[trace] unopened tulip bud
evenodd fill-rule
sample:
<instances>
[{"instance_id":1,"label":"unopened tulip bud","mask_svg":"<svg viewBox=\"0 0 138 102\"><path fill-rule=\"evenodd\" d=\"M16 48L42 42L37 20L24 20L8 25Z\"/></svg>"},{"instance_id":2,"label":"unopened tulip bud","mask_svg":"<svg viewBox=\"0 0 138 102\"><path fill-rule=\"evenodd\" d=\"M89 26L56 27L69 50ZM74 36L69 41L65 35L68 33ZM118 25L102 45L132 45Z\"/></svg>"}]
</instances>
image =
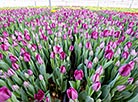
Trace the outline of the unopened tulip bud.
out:
<instances>
[{"instance_id":1,"label":"unopened tulip bud","mask_svg":"<svg viewBox=\"0 0 138 102\"><path fill-rule=\"evenodd\" d=\"M137 54L137 53L134 48L133 51L132 49L130 53L132 56L136 56Z\"/></svg>"},{"instance_id":2,"label":"unopened tulip bud","mask_svg":"<svg viewBox=\"0 0 138 102\"><path fill-rule=\"evenodd\" d=\"M24 73L24 76L27 78L29 78L29 75L26 73Z\"/></svg>"},{"instance_id":3,"label":"unopened tulip bud","mask_svg":"<svg viewBox=\"0 0 138 102\"><path fill-rule=\"evenodd\" d=\"M128 79L128 84L132 84L134 80L134 79L135 78L131 77L129 78Z\"/></svg>"},{"instance_id":4,"label":"unopened tulip bud","mask_svg":"<svg viewBox=\"0 0 138 102\"><path fill-rule=\"evenodd\" d=\"M94 83L93 82L92 89L97 92L98 91L99 91L101 87L101 83L98 81Z\"/></svg>"},{"instance_id":5,"label":"unopened tulip bud","mask_svg":"<svg viewBox=\"0 0 138 102\"><path fill-rule=\"evenodd\" d=\"M25 86L23 87L28 87L29 86L29 82L25 81L24 81L23 85Z\"/></svg>"},{"instance_id":6,"label":"unopened tulip bud","mask_svg":"<svg viewBox=\"0 0 138 102\"><path fill-rule=\"evenodd\" d=\"M12 85L12 90L15 91L19 89L19 86L17 85Z\"/></svg>"},{"instance_id":7,"label":"unopened tulip bud","mask_svg":"<svg viewBox=\"0 0 138 102\"><path fill-rule=\"evenodd\" d=\"M32 70L28 69L27 72L29 76L33 75L33 74Z\"/></svg>"},{"instance_id":8,"label":"unopened tulip bud","mask_svg":"<svg viewBox=\"0 0 138 102\"><path fill-rule=\"evenodd\" d=\"M118 91L122 91L127 87L124 85L118 85L117 88Z\"/></svg>"},{"instance_id":9,"label":"unopened tulip bud","mask_svg":"<svg viewBox=\"0 0 138 102\"><path fill-rule=\"evenodd\" d=\"M102 66L101 65L98 69L97 68L95 73L98 73L99 75L103 74L103 70L104 71Z\"/></svg>"},{"instance_id":10,"label":"unopened tulip bud","mask_svg":"<svg viewBox=\"0 0 138 102\"><path fill-rule=\"evenodd\" d=\"M93 62L89 61L85 63L87 63L86 66L87 64L87 68L90 68L88 69L92 68L92 63Z\"/></svg>"},{"instance_id":11,"label":"unopened tulip bud","mask_svg":"<svg viewBox=\"0 0 138 102\"><path fill-rule=\"evenodd\" d=\"M118 60L115 65L118 67L120 66L120 61Z\"/></svg>"},{"instance_id":12,"label":"unopened tulip bud","mask_svg":"<svg viewBox=\"0 0 138 102\"><path fill-rule=\"evenodd\" d=\"M90 50L89 55L89 56L93 56L93 50Z\"/></svg>"},{"instance_id":13,"label":"unopened tulip bud","mask_svg":"<svg viewBox=\"0 0 138 102\"><path fill-rule=\"evenodd\" d=\"M92 77L92 81L95 82L96 82L100 80L100 74L98 73L94 74Z\"/></svg>"},{"instance_id":14,"label":"unopened tulip bud","mask_svg":"<svg viewBox=\"0 0 138 102\"><path fill-rule=\"evenodd\" d=\"M39 80L43 80L43 76L41 75L39 75Z\"/></svg>"},{"instance_id":15,"label":"unopened tulip bud","mask_svg":"<svg viewBox=\"0 0 138 102\"><path fill-rule=\"evenodd\" d=\"M98 58L96 56L93 61L95 63L99 62L98 61Z\"/></svg>"}]
</instances>

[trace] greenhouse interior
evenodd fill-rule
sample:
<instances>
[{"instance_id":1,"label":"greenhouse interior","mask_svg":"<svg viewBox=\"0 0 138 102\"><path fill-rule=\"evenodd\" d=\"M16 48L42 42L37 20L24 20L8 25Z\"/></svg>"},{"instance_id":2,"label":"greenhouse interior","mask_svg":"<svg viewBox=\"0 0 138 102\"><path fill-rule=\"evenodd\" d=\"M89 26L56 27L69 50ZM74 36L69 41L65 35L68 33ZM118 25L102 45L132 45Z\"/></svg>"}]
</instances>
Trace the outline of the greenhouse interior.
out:
<instances>
[{"instance_id":1,"label":"greenhouse interior","mask_svg":"<svg viewBox=\"0 0 138 102\"><path fill-rule=\"evenodd\" d=\"M0 102L138 102L138 0L0 0Z\"/></svg>"}]
</instances>

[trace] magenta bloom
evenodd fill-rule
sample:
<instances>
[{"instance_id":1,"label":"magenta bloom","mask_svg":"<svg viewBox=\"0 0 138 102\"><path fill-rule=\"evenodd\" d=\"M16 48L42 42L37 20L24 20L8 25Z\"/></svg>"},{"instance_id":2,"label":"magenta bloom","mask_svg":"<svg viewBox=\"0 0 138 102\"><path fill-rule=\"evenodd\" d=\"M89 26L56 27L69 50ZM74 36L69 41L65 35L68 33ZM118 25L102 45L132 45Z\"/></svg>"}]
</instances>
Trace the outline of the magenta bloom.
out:
<instances>
[{"instance_id":1,"label":"magenta bloom","mask_svg":"<svg viewBox=\"0 0 138 102\"><path fill-rule=\"evenodd\" d=\"M88 69L92 68L92 62L90 61L88 61L87 66L87 68L90 68Z\"/></svg>"},{"instance_id":2,"label":"magenta bloom","mask_svg":"<svg viewBox=\"0 0 138 102\"><path fill-rule=\"evenodd\" d=\"M67 94L68 98L74 100L78 98L78 93L74 88L70 87L71 88L67 89Z\"/></svg>"},{"instance_id":3,"label":"magenta bloom","mask_svg":"<svg viewBox=\"0 0 138 102\"><path fill-rule=\"evenodd\" d=\"M54 46L53 49L54 53L59 53L63 52L63 49L58 45L56 46Z\"/></svg>"},{"instance_id":4,"label":"magenta bloom","mask_svg":"<svg viewBox=\"0 0 138 102\"><path fill-rule=\"evenodd\" d=\"M84 76L83 71L81 70L75 70L74 75L75 79L78 80L82 80L82 79Z\"/></svg>"},{"instance_id":5,"label":"magenta bloom","mask_svg":"<svg viewBox=\"0 0 138 102\"><path fill-rule=\"evenodd\" d=\"M7 74L9 77L15 75L15 73L13 69L9 68L7 72Z\"/></svg>"},{"instance_id":6,"label":"magenta bloom","mask_svg":"<svg viewBox=\"0 0 138 102\"><path fill-rule=\"evenodd\" d=\"M3 35L4 37L8 37L10 35L6 32L8 31L3 31Z\"/></svg>"},{"instance_id":7,"label":"magenta bloom","mask_svg":"<svg viewBox=\"0 0 138 102\"><path fill-rule=\"evenodd\" d=\"M63 64L60 68L60 72L64 74L66 71L66 69L64 65Z\"/></svg>"},{"instance_id":8,"label":"magenta bloom","mask_svg":"<svg viewBox=\"0 0 138 102\"><path fill-rule=\"evenodd\" d=\"M38 90L38 93L34 95L35 100L38 100L39 102L43 100L45 96L45 94L42 90Z\"/></svg>"},{"instance_id":9,"label":"magenta bloom","mask_svg":"<svg viewBox=\"0 0 138 102\"><path fill-rule=\"evenodd\" d=\"M61 52L60 55L60 59L63 60L66 58L66 54L63 52Z\"/></svg>"},{"instance_id":10,"label":"magenta bloom","mask_svg":"<svg viewBox=\"0 0 138 102\"><path fill-rule=\"evenodd\" d=\"M39 64L43 64L43 61L40 55L41 54L37 54L36 56L36 60L37 60Z\"/></svg>"},{"instance_id":11,"label":"magenta bloom","mask_svg":"<svg viewBox=\"0 0 138 102\"><path fill-rule=\"evenodd\" d=\"M99 81L100 80L100 76L99 73L97 73L92 76L92 81L95 82Z\"/></svg>"},{"instance_id":12,"label":"magenta bloom","mask_svg":"<svg viewBox=\"0 0 138 102\"><path fill-rule=\"evenodd\" d=\"M122 91L127 87L124 85L118 85L117 88L118 91Z\"/></svg>"},{"instance_id":13,"label":"magenta bloom","mask_svg":"<svg viewBox=\"0 0 138 102\"><path fill-rule=\"evenodd\" d=\"M128 76L130 74L131 70L131 66L128 64L124 65L123 66L119 68L119 74L122 76Z\"/></svg>"},{"instance_id":14,"label":"magenta bloom","mask_svg":"<svg viewBox=\"0 0 138 102\"><path fill-rule=\"evenodd\" d=\"M15 63L12 63L12 67L14 70L18 70L19 69L19 65Z\"/></svg>"},{"instance_id":15,"label":"magenta bloom","mask_svg":"<svg viewBox=\"0 0 138 102\"><path fill-rule=\"evenodd\" d=\"M25 62L29 62L31 58L30 54L27 52L25 52L24 55L24 60Z\"/></svg>"},{"instance_id":16,"label":"magenta bloom","mask_svg":"<svg viewBox=\"0 0 138 102\"><path fill-rule=\"evenodd\" d=\"M11 55L10 54L9 58L12 63L14 63L18 60L17 59L15 56Z\"/></svg>"},{"instance_id":17,"label":"magenta bloom","mask_svg":"<svg viewBox=\"0 0 138 102\"><path fill-rule=\"evenodd\" d=\"M29 40L30 42L31 38L29 34L25 34L25 38L28 42Z\"/></svg>"},{"instance_id":18,"label":"magenta bloom","mask_svg":"<svg viewBox=\"0 0 138 102\"><path fill-rule=\"evenodd\" d=\"M110 49L106 50L105 54L105 58L109 60L112 59L112 58L114 54L115 53L111 50Z\"/></svg>"},{"instance_id":19,"label":"magenta bloom","mask_svg":"<svg viewBox=\"0 0 138 102\"><path fill-rule=\"evenodd\" d=\"M73 51L74 47L72 44L69 48L70 51Z\"/></svg>"},{"instance_id":20,"label":"magenta bloom","mask_svg":"<svg viewBox=\"0 0 138 102\"><path fill-rule=\"evenodd\" d=\"M129 49L132 45L132 42L127 42L127 44L126 44Z\"/></svg>"},{"instance_id":21,"label":"magenta bloom","mask_svg":"<svg viewBox=\"0 0 138 102\"><path fill-rule=\"evenodd\" d=\"M0 88L0 102L4 102L10 98L11 98L12 94L11 91L6 87L4 86Z\"/></svg>"},{"instance_id":22,"label":"magenta bloom","mask_svg":"<svg viewBox=\"0 0 138 102\"><path fill-rule=\"evenodd\" d=\"M28 69L27 71L28 75L31 75L29 76L33 75L33 74L32 70Z\"/></svg>"},{"instance_id":23,"label":"magenta bloom","mask_svg":"<svg viewBox=\"0 0 138 102\"><path fill-rule=\"evenodd\" d=\"M46 102L50 102L50 101L49 97L46 97Z\"/></svg>"},{"instance_id":24,"label":"magenta bloom","mask_svg":"<svg viewBox=\"0 0 138 102\"><path fill-rule=\"evenodd\" d=\"M100 90L101 86L101 84L98 80L97 82L93 83L92 87L95 92L96 90L96 92Z\"/></svg>"},{"instance_id":25,"label":"magenta bloom","mask_svg":"<svg viewBox=\"0 0 138 102\"><path fill-rule=\"evenodd\" d=\"M131 84L133 83L134 79L135 78L131 77L129 78L128 79L128 83Z\"/></svg>"},{"instance_id":26,"label":"magenta bloom","mask_svg":"<svg viewBox=\"0 0 138 102\"><path fill-rule=\"evenodd\" d=\"M96 39L94 40L98 39L98 32L94 31L91 33L91 38Z\"/></svg>"},{"instance_id":27,"label":"magenta bloom","mask_svg":"<svg viewBox=\"0 0 138 102\"><path fill-rule=\"evenodd\" d=\"M8 51L9 50L9 46L6 44L1 44L0 47L3 51Z\"/></svg>"},{"instance_id":28,"label":"magenta bloom","mask_svg":"<svg viewBox=\"0 0 138 102\"><path fill-rule=\"evenodd\" d=\"M122 57L125 59L127 59L129 55L130 54L126 51L125 50L122 54Z\"/></svg>"},{"instance_id":29,"label":"magenta bloom","mask_svg":"<svg viewBox=\"0 0 138 102\"><path fill-rule=\"evenodd\" d=\"M4 59L3 58L3 54L1 52L0 54L0 60Z\"/></svg>"},{"instance_id":30,"label":"magenta bloom","mask_svg":"<svg viewBox=\"0 0 138 102\"><path fill-rule=\"evenodd\" d=\"M92 47L90 42L89 42L86 43L86 47L89 51Z\"/></svg>"},{"instance_id":31,"label":"magenta bloom","mask_svg":"<svg viewBox=\"0 0 138 102\"><path fill-rule=\"evenodd\" d=\"M95 73L98 73L100 76L102 74L104 70L103 69L101 65L98 69L97 68Z\"/></svg>"},{"instance_id":32,"label":"magenta bloom","mask_svg":"<svg viewBox=\"0 0 138 102\"><path fill-rule=\"evenodd\" d=\"M50 56L53 60L55 57L55 53L53 52L51 52Z\"/></svg>"}]
</instances>

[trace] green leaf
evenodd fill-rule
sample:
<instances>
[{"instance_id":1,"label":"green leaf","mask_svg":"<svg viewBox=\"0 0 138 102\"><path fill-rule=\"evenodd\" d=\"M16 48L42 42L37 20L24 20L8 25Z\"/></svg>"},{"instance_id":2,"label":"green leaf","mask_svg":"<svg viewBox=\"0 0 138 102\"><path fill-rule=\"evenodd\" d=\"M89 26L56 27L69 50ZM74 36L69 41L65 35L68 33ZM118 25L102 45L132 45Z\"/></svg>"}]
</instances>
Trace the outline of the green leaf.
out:
<instances>
[{"instance_id":1,"label":"green leaf","mask_svg":"<svg viewBox=\"0 0 138 102\"><path fill-rule=\"evenodd\" d=\"M5 82L5 80L4 82L1 78L0 80L0 87L5 86L7 86Z\"/></svg>"},{"instance_id":2,"label":"green leaf","mask_svg":"<svg viewBox=\"0 0 138 102\"><path fill-rule=\"evenodd\" d=\"M129 102L138 102L138 93L135 97L128 101Z\"/></svg>"},{"instance_id":3,"label":"green leaf","mask_svg":"<svg viewBox=\"0 0 138 102\"><path fill-rule=\"evenodd\" d=\"M7 71L9 67L10 69L10 66L6 63L2 61L0 61L0 68L3 68L1 69Z\"/></svg>"},{"instance_id":4,"label":"green leaf","mask_svg":"<svg viewBox=\"0 0 138 102\"><path fill-rule=\"evenodd\" d=\"M24 102L28 102L28 98L27 95L23 89L22 87L20 91L21 93L21 98L23 101Z\"/></svg>"},{"instance_id":5,"label":"green leaf","mask_svg":"<svg viewBox=\"0 0 138 102\"><path fill-rule=\"evenodd\" d=\"M110 86L108 85L104 85L101 90L102 92L101 96L104 101L108 96L110 93Z\"/></svg>"},{"instance_id":6,"label":"green leaf","mask_svg":"<svg viewBox=\"0 0 138 102\"><path fill-rule=\"evenodd\" d=\"M105 69L110 66L113 62L111 59L110 61L106 63L103 67L103 69Z\"/></svg>"},{"instance_id":7,"label":"green leaf","mask_svg":"<svg viewBox=\"0 0 138 102\"><path fill-rule=\"evenodd\" d=\"M89 96L87 96L85 102L94 102L94 99Z\"/></svg>"},{"instance_id":8,"label":"green leaf","mask_svg":"<svg viewBox=\"0 0 138 102\"><path fill-rule=\"evenodd\" d=\"M78 99L81 101L79 102L84 102L84 100L85 100L87 96L87 92L85 90L81 92L80 93Z\"/></svg>"}]
</instances>

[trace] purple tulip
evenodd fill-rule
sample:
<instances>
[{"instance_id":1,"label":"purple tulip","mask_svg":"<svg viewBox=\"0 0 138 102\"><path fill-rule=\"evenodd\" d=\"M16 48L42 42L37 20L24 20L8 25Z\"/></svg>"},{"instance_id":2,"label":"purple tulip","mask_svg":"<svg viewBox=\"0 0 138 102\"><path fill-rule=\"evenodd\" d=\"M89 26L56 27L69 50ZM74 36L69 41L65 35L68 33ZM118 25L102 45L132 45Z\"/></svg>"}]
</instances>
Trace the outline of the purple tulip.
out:
<instances>
[{"instance_id":1,"label":"purple tulip","mask_svg":"<svg viewBox=\"0 0 138 102\"><path fill-rule=\"evenodd\" d=\"M39 64L43 64L43 61L40 55L41 54L37 54L36 56L36 60L37 60Z\"/></svg>"},{"instance_id":2,"label":"purple tulip","mask_svg":"<svg viewBox=\"0 0 138 102\"><path fill-rule=\"evenodd\" d=\"M89 61L87 63L87 68L90 68L88 69L92 68L92 63L93 62Z\"/></svg>"},{"instance_id":3,"label":"purple tulip","mask_svg":"<svg viewBox=\"0 0 138 102\"><path fill-rule=\"evenodd\" d=\"M3 51L8 51L9 50L9 46L6 44L1 44L0 47Z\"/></svg>"},{"instance_id":4,"label":"purple tulip","mask_svg":"<svg viewBox=\"0 0 138 102\"><path fill-rule=\"evenodd\" d=\"M10 98L11 98L12 94L11 91L6 87L4 86L0 88L0 102L4 102Z\"/></svg>"},{"instance_id":5,"label":"purple tulip","mask_svg":"<svg viewBox=\"0 0 138 102\"><path fill-rule=\"evenodd\" d=\"M3 54L1 52L0 54L0 60L4 59L3 58Z\"/></svg>"},{"instance_id":6,"label":"purple tulip","mask_svg":"<svg viewBox=\"0 0 138 102\"><path fill-rule=\"evenodd\" d=\"M128 33L130 36L133 31L133 29L132 28L128 28L126 31L127 35Z\"/></svg>"},{"instance_id":7,"label":"purple tulip","mask_svg":"<svg viewBox=\"0 0 138 102\"><path fill-rule=\"evenodd\" d=\"M74 100L78 98L78 93L74 88L70 87L71 88L67 89L67 94L68 98Z\"/></svg>"},{"instance_id":8,"label":"purple tulip","mask_svg":"<svg viewBox=\"0 0 138 102\"><path fill-rule=\"evenodd\" d=\"M7 74L9 77L15 75L15 71L13 69L9 68L7 72Z\"/></svg>"},{"instance_id":9,"label":"purple tulip","mask_svg":"<svg viewBox=\"0 0 138 102\"><path fill-rule=\"evenodd\" d=\"M89 51L90 49L91 51L92 47L90 42L86 42L86 47Z\"/></svg>"},{"instance_id":10,"label":"purple tulip","mask_svg":"<svg viewBox=\"0 0 138 102\"><path fill-rule=\"evenodd\" d=\"M99 81L100 79L100 74L99 73L95 73L92 77L92 81L95 82Z\"/></svg>"},{"instance_id":11,"label":"purple tulip","mask_svg":"<svg viewBox=\"0 0 138 102\"><path fill-rule=\"evenodd\" d=\"M132 45L132 42L127 42L126 44L129 49Z\"/></svg>"},{"instance_id":12,"label":"purple tulip","mask_svg":"<svg viewBox=\"0 0 138 102\"><path fill-rule=\"evenodd\" d=\"M134 79L135 78L131 77L129 78L128 79L128 84L132 84L134 80Z\"/></svg>"},{"instance_id":13,"label":"purple tulip","mask_svg":"<svg viewBox=\"0 0 138 102\"><path fill-rule=\"evenodd\" d=\"M109 60L112 59L112 58L114 54L115 53L111 50L109 49L105 51L105 58Z\"/></svg>"},{"instance_id":14,"label":"purple tulip","mask_svg":"<svg viewBox=\"0 0 138 102\"><path fill-rule=\"evenodd\" d=\"M129 52L124 51L122 54L122 57L125 59L127 59L129 55Z\"/></svg>"},{"instance_id":15,"label":"purple tulip","mask_svg":"<svg viewBox=\"0 0 138 102\"><path fill-rule=\"evenodd\" d=\"M50 56L53 60L55 57L55 53L53 52L51 52Z\"/></svg>"},{"instance_id":16,"label":"purple tulip","mask_svg":"<svg viewBox=\"0 0 138 102\"><path fill-rule=\"evenodd\" d=\"M24 87L28 87L29 86L29 82L25 81L24 80L23 85Z\"/></svg>"},{"instance_id":17,"label":"purple tulip","mask_svg":"<svg viewBox=\"0 0 138 102\"><path fill-rule=\"evenodd\" d=\"M27 70L28 75L32 76L33 74L32 70L30 69Z\"/></svg>"},{"instance_id":18,"label":"purple tulip","mask_svg":"<svg viewBox=\"0 0 138 102\"><path fill-rule=\"evenodd\" d=\"M39 80L43 80L43 78L44 80L43 75L39 75Z\"/></svg>"},{"instance_id":19,"label":"purple tulip","mask_svg":"<svg viewBox=\"0 0 138 102\"><path fill-rule=\"evenodd\" d=\"M73 51L74 47L72 44L69 48L70 51Z\"/></svg>"},{"instance_id":20,"label":"purple tulip","mask_svg":"<svg viewBox=\"0 0 138 102\"><path fill-rule=\"evenodd\" d=\"M22 35L18 35L17 39L18 41L22 41L23 40Z\"/></svg>"},{"instance_id":21,"label":"purple tulip","mask_svg":"<svg viewBox=\"0 0 138 102\"><path fill-rule=\"evenodd\" d=\"M14 63L18 60L17 59L15 56L11 55L9 55L9 58L12 63Z\"/></svg>"},{"instance_id":22,"label":"purple tulip","mask_svg":"<svg viewBox=\"0 0 138 102\"><path fill-rule=\"evenodd\" d=\"M135 62L134 61L130 61L129 64L131 68L131 70L133 70L135 65Z\"/></svg>"},{"instance_id":23,"label":"purple tulip","mask_svg":"<svg viewBox=\"0 0 138 102\"><path fill-rule=\"evenodd\" d=\"M60 72L64 74L66 71L66 69L64 65L63 64L60 68Z\"/></svg>"},{"instance_id":24,"label":"purple tulip","mask_svg":"<svg viewBox=\"0 0 138 102\"><path fill-rule=\"evenodd\" d=\"M120 31L116 31L114 34L114 37L117 38L120 36Z\"/></svg>"},{"instance_id":25,"label":"purple tulip","mask_svg":"<svg viewBox=\"0 0 138 102\"><path fill-rule=\"evenodd\" d=\"M103 70L104 71L102 66L101 65L98 69L97 68L95 73L98 73L99 75L103 74Z\"/></svg>"},{"instance_id":26,"label":"purple tulip","mask_svg":"<svg viewBox=\"0 0 138 102\"><path fill-rule=\"evenodd\" d=\"M82 70L75 70L74 75L75 79L78 80L82 80L82 79L84 76L84 74Z\"/></svg>"},{"instance_id":27,"label":"purple tulip","mask_svg":"<svg viewBox=\"0 0 138 102\"><path fill-rule=\"evenodd\" d=\"M91 38L95 39L96 41L98 38L98 32L94 31L91 33Z\"/></svg>"},{"instance_id":28,"label":"purple tulip","mask_svg":"<svg viewBox=\"0 0 138 102\"><path fill-rule=\"evenodd\" d=\"M46 102L50 102L50 101L49 97L46 97Z\"/></svg>"},{"instance_id":29,"label":"purple tulip","mask_svg":"<svg viewBox=\"0 0 138 102\"><path fill-rule=\"evenodd\" d=\"M37 47L36 44L32 44L31 47L32 51L36 51Z\"/></svg>"},{"instance_id":30,"label":"purple tulip","mask_svg":"<svg viewBox=\"0 0 138 102\"><path fill-rule=\"evenodd\" d=\"M92 87L95 92L96 90L96 92L100 90L101 86L101 84L98 80L97 82L93 83Z\"/></svg>"},{"instance_id":31,"label":"purple tulip","mask_svg":"<svg viewBox=\"0 0 138 102\"><path fill-rule=\"evenodd\" d=\"M25 62L29 62L31 58L30 54L28 53L30 52L26 52L22 55L24 56L24 60Z\"/></svg>"},{"instance_id":32,"label":"purple tulip","mask_svg":"<svg viewBox=\"0 0 138 102\"><path fill-rule=\"evenodd\" d=\"M54 46L53 49L54 53L57 53L55 54L63 52L63 49L58 45L56 46Z\"/></svg>"},{"instance_id":33,"label":"purple tulip","mask_svg":"<svg viewBox=\"0 0 138 102\"><path fill-rule=\"evenodd\" d=\"M18 70L19 69L19 65L15 63L12 63L12 67L14 70Z\"/></svg>"},{"instance_id":34,"label":"purple tulip","mask_svg":"<svg viewBox=\"0 0 138 102\"><path fill-rule=\"evenodd\" d=\"M124 65L123 66L119 68L119 74L122 76L128 76L130 74L131 70L131 66L128 64Z\"/></svg>"},{"instance_id":35,"label":"purple tulip","mask_svg":"<svg viewBox=\"0 0 138 102\"><path fill-rule=\"evenodd\" d=\"M63 52L61 52L60 55L60 59L63 60L66 58L66 54Z\"/></svg>"},{"instance_id":36,"label":"purple tulip","mask_svg":"<svg viewBox=\"0 0 138 102\"><path fill-rule=\"evenodd\" d=\"M34 95L34 99L39 101L40 102L44 99L45 95L45 94L41 89L37 91L39 92L38 93Z\"/></svg>"},{"instance_id":37,"label":"purple tulip","mask_svg":"<svg viewBox=\"0 0 138 102\"><path fill-rule=\"evenodd\" d=\"M10 35L6 32L8 31L3 31L3 35L4 37L8 37Z\"/></svg>"},{"instance_id":38,"label":"purple tulip","mask_svg":"<svg viewBox=\"0 0 138 102\"><path fill-rule=\"evenodd\" d=\"M122 91L127 87L124 85L118 85L117 88L118 91Z\"/></svg>"}]
</instances>

